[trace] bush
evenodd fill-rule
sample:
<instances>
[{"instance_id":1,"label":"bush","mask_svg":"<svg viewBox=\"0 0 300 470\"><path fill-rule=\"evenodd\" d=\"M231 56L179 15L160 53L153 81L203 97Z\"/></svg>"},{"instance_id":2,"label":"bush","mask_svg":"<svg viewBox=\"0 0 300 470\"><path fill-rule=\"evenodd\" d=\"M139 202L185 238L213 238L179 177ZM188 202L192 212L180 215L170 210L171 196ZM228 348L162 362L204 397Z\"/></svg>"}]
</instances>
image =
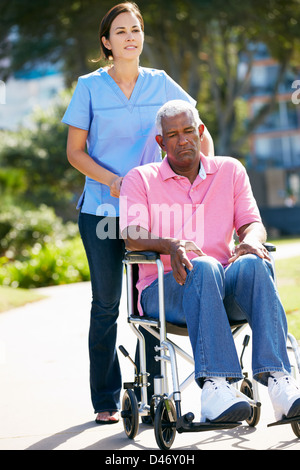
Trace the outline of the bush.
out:
<instances>
[{"instance_id":1,"label":"bush","mask_svg":"<svg viewBox=\"0 0 300 470\"><path fill-rule=\"evenodd\" d=\"M79 238L76 217L75 204L83 186L84 176L70 165L66 157L67 126L60 122L69 101L72 89L61 94L47 110L36 110L32 116L32 126L28 128L20 128L16 132L0 131L1 146L0 153L0 190L1 196L0 219L0 283L8 286L35 287L87 280L89 276L87 263L83 247Z\"/></svg>"},{"instance_id":2,"label":"bush","mask_svg":"<svg viewBox=\"0 0 300 470\"><path fill-rule=\"evenodd\" d=\"M42 244L59 242L74 237L78 232L77 224L71 222L63 223L61 219L57 217L53 209L43 205L36 209L23 208L12 205L8 205L0 210L0 255L5 257L9 260L27 258L29 249L37 243Z\"/></svg>"},{"instance_id":3,"label":"bush","mask_svg":"<svg viewBox=\"0 0 300 470\"><path fill-rule=\"evenodd\" d=\"M0 214L0 283L6 286L30 288L69 283L89 280L89 271L87 261L79 234L77 224L71 222L65 223L57 216L52 208L42 205L37 209L27 209L11 205L4 208Z\"/></svg>"},{"instance_id":4,"label":"bush","mask_svg":"<svg viewBox=\"0 0 300 470\"><path fill-rule=\"evenodd\" d=\"M44 287L44 286L57 285L89 280L89 270L87 262L80 237L78 235L72 240L60 241L48 243L43 245L36 243L32 248L28 250L27 257L22 260L16 260L0 266L0 282L6 286L27 288Z\"/></svg>"},{"instance_id":5,"label":"bush","mask_svg":"<svg viewBox=\"0 0 300 470\"><path fill-rule=\"evenodd\" d=\"M31 118L32 124L30 128L20 128L16 131L0 131L1 146L0 151L0 189L1 195L11 196L17 204L21 204L25 200L33 206L38 202L54 208L57 214L62 216L64 220L74 220L76 213L74 207L82 190L84 182L84 176L69 164L66 154L66 148L68 128L65 124L61 123L61 119L69 102L72 90L68 90L60 94L46 110L38 109L34 111Z\"/></svg>"}]
</instances>

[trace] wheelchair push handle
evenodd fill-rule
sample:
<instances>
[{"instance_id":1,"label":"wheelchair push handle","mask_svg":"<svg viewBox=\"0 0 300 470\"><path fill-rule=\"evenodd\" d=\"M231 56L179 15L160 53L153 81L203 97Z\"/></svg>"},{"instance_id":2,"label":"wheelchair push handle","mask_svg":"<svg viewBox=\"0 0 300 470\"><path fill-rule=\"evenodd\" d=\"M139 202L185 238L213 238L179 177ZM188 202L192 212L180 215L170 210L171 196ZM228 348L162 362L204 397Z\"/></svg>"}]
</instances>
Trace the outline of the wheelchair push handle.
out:
<instances>
[{"instance_id":1,"label":"wheelchair push handle","mask_svg":"<svg viewBox=\"0 0 300 470\"><path fill-rule=\"evenodd\" d=\"M268 252L275 252L276 250L276 246L270 243L266 242L264 244L263 242L263 246L267 249Z\"/></svg>"}]
</instances>

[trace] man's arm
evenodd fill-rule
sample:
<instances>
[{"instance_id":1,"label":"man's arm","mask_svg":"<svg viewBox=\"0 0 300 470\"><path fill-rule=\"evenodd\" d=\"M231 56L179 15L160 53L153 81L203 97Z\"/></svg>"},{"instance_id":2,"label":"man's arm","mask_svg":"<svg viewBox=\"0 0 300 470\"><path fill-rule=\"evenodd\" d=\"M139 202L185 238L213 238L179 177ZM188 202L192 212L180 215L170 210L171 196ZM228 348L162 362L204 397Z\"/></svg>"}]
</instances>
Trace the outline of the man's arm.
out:
<instances>
[{"instance_id":1,"label":"man's arm","mask_svg":"<svg viewBox=\"0 0 300 470\"><path fill-rule=\"evenodd\" d=\"M185 268L191 271L194 267L187 256L187 252L192 251L199 256L205 255L202 251L193 241L181 240L173 238L164 238L156 237L145 229L137 226L130 226L123 230L122 235L127 249L133 251L154 251L161 254L170 255L171 259L171 263L174 279L181 285L185 284L186 274Z\"/></svg>"},{"instance_id":2,"label":"man's arm","mask_svg":"<svg viewBox=\"0 0 300 470\"><path fill-rule=\"evenodd\" d=\"M250 253L256 254L258 256L265 259L270 260L270 257L266 248L262 245L266 240L266 231L262 223L258 222L254 222L249 224L244 225L238 230L239 244L235 248L232 257L228 260L230 264L240 256Z\"/></svg>"}]
</instances>

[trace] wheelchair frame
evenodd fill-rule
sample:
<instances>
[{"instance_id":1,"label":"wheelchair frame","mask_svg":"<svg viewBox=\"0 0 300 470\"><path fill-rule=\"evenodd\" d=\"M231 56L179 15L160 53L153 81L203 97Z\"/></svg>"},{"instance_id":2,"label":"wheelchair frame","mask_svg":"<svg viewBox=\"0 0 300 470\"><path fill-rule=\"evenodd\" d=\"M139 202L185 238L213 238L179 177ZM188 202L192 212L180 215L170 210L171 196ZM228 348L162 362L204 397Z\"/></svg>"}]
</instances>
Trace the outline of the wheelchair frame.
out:
<instances>
[{"instance_id":1,"label":"wheelchair frame","mask_svg":"<svg viewBox=\"0 0 300 470\"><path fill-rule=\"evenodd\" d=\"M127 252L123 261L126 271L128 322L139 341L140 371L123 346L118 347L124 356L129 358L135 369L135 382L124 382L125 393L123 397L121 414L125 432L128 438L134 439L138 432L139 426L139 416L144 417L150 415L154 424L155 438L160 449L167 450L171 448L177 432L199 432L211 430L232 429L242 424L241 422L233 423L194 422L194 415L191 411L182 416L181 407L181 392L194 381L194 372L188 375L180 385L179 381L177 363L177 354L190 364L194 365L193 357L168 338L168 334L188 336L187 328L176 326L165 321L164 294L164 267L159 254L155 252ZM158 276L159 316L158 320L137 315L135 306L133 276L133 264L157 264ZM155 360L160 362L160 375L153 378L154 382L154 394L149 405L147 397L148 377L146 366L146 348L145 339L138 327L141 326L159 340L159 346L155 347L156 355ZM251 416L247 421L248 425L254 427L259 422L261 405L256 381L251 382L248 378L248 374L244 372L244 378L240 390L236 389L236 394L245 398L251 406L252 412ZM296 436L300 438L300 417L271 424L269 426L290 423ZM297 341L290 333L288 338L295 356L296 362L300 373L300 356ZM231 323L232 334L235 339L248 324L246 321ZM173 389L171 394L168 390L167 363L171 366ZM249 342L250 338L247 334L244 339L240 362L243 370L243 354ZM141 400L138 404L135 392L138 387L141 391ZM277 250L272 244L264 244L269 252Z\"/></svg>"}]
</instances>

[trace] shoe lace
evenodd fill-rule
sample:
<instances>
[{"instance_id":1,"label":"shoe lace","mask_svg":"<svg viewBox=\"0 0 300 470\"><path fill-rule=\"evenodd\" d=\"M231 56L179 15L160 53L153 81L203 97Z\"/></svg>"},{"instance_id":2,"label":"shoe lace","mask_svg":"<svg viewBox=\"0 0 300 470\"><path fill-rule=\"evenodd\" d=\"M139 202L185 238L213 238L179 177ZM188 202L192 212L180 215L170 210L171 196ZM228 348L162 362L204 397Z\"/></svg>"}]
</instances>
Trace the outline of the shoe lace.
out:
<instances>
[{"instance_id":1,"label":"shoe lace","mask_svg":"<svg viewBox=\"0 0 300 470\"><path fill-rule=\"evenodd\" d=\"M233 400L234 397L235 399L235 394L231 387L228 383L227 381L218 382L213 380L211 380L214 390L218 392L218 393L222 395L222 398L224 402L228 402Z\"/></svg>"},{"instance_id":2,"label":"shoe lace","mask_svg":"<svg viewBox=\"0 0 300 470\"><path fill-rule=\"evenodd\" d=\"M297 383L293 377L291 376L285 375L285 376L278 378L273 377L274 390L279 394L283 389L287 389L294 392L297 391L300 393L300 389Z\"/></svg>"}]
</instances>

